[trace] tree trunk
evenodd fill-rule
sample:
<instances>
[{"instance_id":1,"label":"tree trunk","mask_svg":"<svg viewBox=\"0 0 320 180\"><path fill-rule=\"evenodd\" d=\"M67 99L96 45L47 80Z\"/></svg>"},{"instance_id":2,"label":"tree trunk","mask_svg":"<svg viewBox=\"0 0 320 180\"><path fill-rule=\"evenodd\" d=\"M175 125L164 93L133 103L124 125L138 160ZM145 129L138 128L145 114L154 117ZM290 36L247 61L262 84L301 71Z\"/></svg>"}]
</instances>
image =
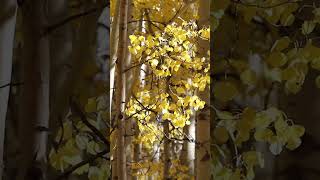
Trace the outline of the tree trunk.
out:
<instances>
[{"instance_id":1,"label":"tree trunk","mask_svg":"<svg viewBox=\"0 0 320 180\"><path fill-rule=\"evenodd\" d=\"M47 21L44 6L45 8L44 1L38 0L25 2L22 8L23 20L23 32L24 36L23 55L23 77L24 87L22 88L21 109L21 114L19 122L19 136L21 148L23 151L21 153L21 162L19 165L19 170L17 176L17 180L34 179L45 179L45 172L47 141L47 132L49 120L49 69L50 65L49 56L49 42L47 36L43 34L44 29L47 25Z\"/></svg>"},{"instance_id":2,"label":"tree trunk","mask_svg":"<svg viewBox=\"0 0 320 180\"><path fill-rule=\"evenodd\" d=\"M117 4L116 5L114 15L111 22L110 43L110 50L111 58L109 63L110 71L110 114L110 122L112 129L113 129L116 123L113 119L113 111L112 100L113 102L114 85L115 85L114 81L115 73L115 63L117 55L118 39L119 35L119 22L120 4L120 0L115 0L117 1L112 1ZM116 145L116 140L112 140L111 142L111 146L112 152L111 151L112 157L111 161L112 171L112 179L116 179L117 177L117 158L116 149L114 148ZM115 129L112 134L110 139L115 139L116 136L117 138L117 129Z\"/></svg>"},{"instance_id":3,"label":"tree trunk","mask_svg":"<svg viewBox=\"0 0 320 180\"><path fill-rule=\"evenodd\" d=\"M125 133L126 135L125 139L126 155L126 159L127 163L132 161L132 157L133 151L132 141L134 134L135 119L131 118L125 122L126 124L126 129ZM126 74L126 91L125 89L126 98L125 103L129 102L129 101L132 96L133 91L133 87L135 84L135 82L138 82L140 77L138 74L140 69L136 68L132 71L127 71ZM133 21L132 20L133 14L133 2L132 0L128 0L128 9L127 22ZM125 69L129 68L131 66L133 57L132 57L130 52L126 51ZM134 29L136 28L136 23L131 23L129 24L128 25L128 36L134 33ZM133 178L131 173L130 170L130 165L127 169L127 179L130 180ZM128 37L126 41L129 41ZM127 118L127 116L124 117Z\"/></svg>"},{"instance_id":4,"label":"tree trunk","mask_svg":"<svg viewBox=\"0 0 320 180\"><path fill-rule=\"evenodd\" d=\"M13 58L14 38L16 21L16 10L17 8L16 1L12 0L6 0L2 2L0 10L0 69L0 180L1 180L3 176L4 160L3 162L4 145L6 118L8 104L10 88L11 78L11 74Z\"/></svg>"},{"instance_id":5,"label":"tree trunk","mask_svg":"<svg viewBox=\"0 0 320 180\"><path fill-rule=\"evenodd\" d=\"M208 118L209 110L204 109L197 114L196 131L196 139L197 143L196 152L196 179L199 180L210 179L211 172L210 165L211 165L210 156L210 119L213 119L213 117ZM210 26L210 1L206 0L199 0L199 28L208 27ZM199 53L202 57L206 57L207 53L210 49L210 45L208 41L200 40L199 45ZM199 94L202 100L206 100L206 104L210 107L209 96L209 91L206 90Z\"/></svg>"},{"instance_id":6,"label":"tree trunk","mask_svg":"<svg viewBox=\"0 0 320 180\"><path fill-rule=\"evenodd\" d=\"M164 120L163 130L164 128L164 135L165 135L164 139L164 143L163 158L164 168L163 175L163 179L165 180L169 180L170 178L169 170L170 168L170 140L168 139L169 137L169 123L167 119L165 122Z\"/></svg>"},{"instance_id":7,"label":"tree trunk","mask_svg":"<svg viewBox=\"0 0 320 180\"><path fill-rule=\"evenodd\" d=\"M58 28L50 34L50 57L51 61L50 92L50 130L52 135L51 139L54 140L56 133L61 124L62 118L63 120L68 111L69 99L70 94L71 95L72 85L70 76L72 64L71 59L72 45L71 26L68 24ZM49 15L51 24L55 24L61 21L66 18L68 14L67 1L65 0L49 0Z\"/></svg>"},{"instance_id":8,"label":"tree trunk","mask_svg":"<svg viewBox=\"0 0 320 180\"><path fill-rule=\"evenodd\" d=\"M116 79L116 99L115 103L116 107L116 118L118 134L117 139L117 168L118 172L117 174L119 180L126 180L126 154L124 151L125 146L124 142L125 124L124 111L125 91L125 83L126 83L125 79L126 77L124 71L123 73L126 58L127 44L127 20L128 0L120 0L120 8L119 31L119 39L117 56L116 65L116 70L117 74Z\"/></svg>"},{"instance_id":9,"label":"tree trunk","mask_svg":"<svg viewBox=\"0 0 320 180\"><path fill-rule=\"evenodd\" d=\"M195 170L194 166L195 166L194 162L195 158L195 142L192 142L185 140L183 143L182 151L180 157L181 163L189 168L189 174L193 176L195 175ZM190 116L190 125L184 127L184 132L188 139L191 140L195 140L196 130L195 116L194 114ZM195 113L195 111L192 112Z\"/></svg>"}]
</instances>

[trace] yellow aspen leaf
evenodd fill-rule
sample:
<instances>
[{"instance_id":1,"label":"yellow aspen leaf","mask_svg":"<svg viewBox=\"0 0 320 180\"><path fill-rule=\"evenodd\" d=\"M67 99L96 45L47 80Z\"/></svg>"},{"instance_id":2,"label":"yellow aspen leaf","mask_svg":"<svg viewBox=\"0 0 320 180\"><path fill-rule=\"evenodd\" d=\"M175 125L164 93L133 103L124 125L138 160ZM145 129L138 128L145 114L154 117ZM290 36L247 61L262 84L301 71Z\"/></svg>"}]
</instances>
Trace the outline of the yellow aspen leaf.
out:
<instances>
[{"instance_id":1,"label":"yellow aspen leaf","mask_svg":"<svg viewBox=\"0 0 320 180\"><path fill-rule=\"evenodd\" d=\"M178 94L184 94L186 92L184 88L182 87L178 87L176 90Z\"/></svg>"},{"instance_id":2,"label":"yellow aspen leaf","mask_svg":"<svg viewBox=\"0 0 320 180\"><path fill-rule=\"evenodd\" d=\"M243 83L247 85L255 85L257 81L257 77L255 72L249 69L246 70L240 74L240 77Z\"/></svg>"},{"instance_id":3,"label":"yellow aspen leaf","mask_svg":"<svg viewBox=\"0 0 320 180\"><path fill-rule=\"evenodd\" d=\"M301 85L303 84L297 81L287 81L285 84L285 89L287 93L297 94L301 89L302 88Z\"/></svg>"},{"instance_id":4,"label":"yellow aspen leaf","mask_svg":"<svg viewBox=\"0 0 320 180\"><path fill-rule=\"evenodd\" d=\"M286 145L286 148L290 149L288 150L293 150L300 146L301 144L302 143L300 138L295 138L297 139L289 139Z\"/></svg>"},{"instance_id":5,"label":"yellow aspen leaf","mask_svg":"<svg viewBox=\"0 0 320 180\"><path fill-rule=\"evenodd\" d=\"M268 141L272 138L273 134L273 132L269 129L259 129L261 130L257 130L254 135L254 138L258 141Z\"/></svg>"},{"instance_id":6,"label":"yellow aspen leaf","mask_svg":"<svg viewBox=\"0 0 320 180\"><path fill-rule=\"evenodd\" d=\"M281 51L287 48L288 48L289 45L291 41L289 37L285 36L286 37L282 37L281 39L276 40L276 41L273 45L271 49L271 51Z\"/></svg>"},{"instance_id":7,"label":"yellow aspen leaf","mask_svg":"<svg viewBox=\"0 0 320 180\"><path fill-rule=\"evenodd\" d=\"M299 75L299 73L296 68L292 67L289 67L285 69L282 71L282 79L285 80L292 80L298 77Z\"/></svg>"},{"instance_id":8,"label":"yellow aspen leaf","mask_svg":"<svg viewBox=\"0 0 320 180\"><path fill-rule=\"evenodd\" d=\"M267 63L272 67L277 68L275 67L280 67L286 64L287 62L287 58L285 54L280 52L272 52L267 59Z\"/></svg>"}]
</instances>

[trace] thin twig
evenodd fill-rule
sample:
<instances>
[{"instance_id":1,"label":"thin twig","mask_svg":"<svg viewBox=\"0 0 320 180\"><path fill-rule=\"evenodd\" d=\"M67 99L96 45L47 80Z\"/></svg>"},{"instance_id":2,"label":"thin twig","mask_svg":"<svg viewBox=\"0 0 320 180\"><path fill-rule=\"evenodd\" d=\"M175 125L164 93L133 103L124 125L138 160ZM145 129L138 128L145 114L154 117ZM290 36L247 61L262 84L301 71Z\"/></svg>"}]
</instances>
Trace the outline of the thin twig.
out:
<instances>
[{"instance_id":1,"label":"thin twig","mask_svg":"<svg viewBox=\"0 0 320 180\"><path fill-rule=\"evenodd\" d=\"M284 2L279 3L267 6L263 6L256 4L252 4L246 3L240 0L232 0L232 2L246 6L250 7L254 7L262 9L269 9L284 5L289 4L297 3L299 1L293 1L289 0Z\"/></svg>"}]
</instances>

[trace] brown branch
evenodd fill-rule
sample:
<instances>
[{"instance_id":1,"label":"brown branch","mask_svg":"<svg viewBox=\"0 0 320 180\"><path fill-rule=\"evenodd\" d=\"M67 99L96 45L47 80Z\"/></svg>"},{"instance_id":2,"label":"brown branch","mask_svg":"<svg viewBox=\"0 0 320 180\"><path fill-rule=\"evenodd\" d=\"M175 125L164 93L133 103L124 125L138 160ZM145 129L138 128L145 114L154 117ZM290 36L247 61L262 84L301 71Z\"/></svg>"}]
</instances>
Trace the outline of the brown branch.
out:
<instances>
[{"instance_id":1,"label":"brown branch","mask_svg":"<svg viewBox=\"0 0 320 180\"><path fill-rule=\"evenodd\" d=\"M88 11L73 15L72 15L61 21L55 24L48 26L44 32L43 36L45 36L51 33L60 27L68 23L78 19L82 17L90 15L99 11L100 10L104 9L104 8L109 6L109 1L108 3L104 5L101 7L96 7L89 10Z\"/></svg>"},{"instance_id":2,"label":"brown branch","mask_svg":"<svg viewBox=\"0 0 320 180\"><path fill-rule=\"evenodd\" d=\"M0 89L7 87L9 87L10 85L10 87L23 85L25 83L8 83L3 85L2 86L1 84Z\"/></svg>"},{"instance_id":3,"label":"brown branch","mask_svg":"<svg viewBox=\"0 0 320 180\"><path fill-rule=\"evenodd\" d=\"M71 98L70 105L71 110L72 114L79 116L82 122L101 140L106 146L109 149L110 144L104 135L95 127L88 121L86 116L84 112L81 108L76 102L76 101Z\"/></svg>"},{"instance_id":4,"label":"brown branch","mask_svg":"<svg viewBox=\"0 0 320 180\"><path fill-rule=\"evenodd\" d=\"M267 6L263 6L256 4L252 4L246 3L240 0L232 0L233 3L235 3L250 7L254 7L264 9L268 9L273 8L284 5L293 3L297 3L299 1L294 1L290 0L283 2Z\"/></svg>"}]
</instances>

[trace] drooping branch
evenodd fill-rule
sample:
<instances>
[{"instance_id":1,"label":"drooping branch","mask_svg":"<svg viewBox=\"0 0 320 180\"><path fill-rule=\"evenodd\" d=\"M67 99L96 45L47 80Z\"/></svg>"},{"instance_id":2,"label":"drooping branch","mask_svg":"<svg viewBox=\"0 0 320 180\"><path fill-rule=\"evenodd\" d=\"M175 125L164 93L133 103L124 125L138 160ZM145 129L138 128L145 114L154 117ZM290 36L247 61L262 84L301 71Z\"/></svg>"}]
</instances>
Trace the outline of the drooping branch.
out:
<instances>
[{"instance_id":1,"label":"drooping branch","mask_svg":"<svg viewBox=\"0 0 320 180\"><path fill-rule=\"evenodd\" d=\"M71 110L73 114L79 116L82 122L98 137L106 146L107 150L109 150L110 143L109 142L101 132L88 121L86 116L84 112L78 104L71 98L70 104Z\"/></svg>"}]
</instances>

